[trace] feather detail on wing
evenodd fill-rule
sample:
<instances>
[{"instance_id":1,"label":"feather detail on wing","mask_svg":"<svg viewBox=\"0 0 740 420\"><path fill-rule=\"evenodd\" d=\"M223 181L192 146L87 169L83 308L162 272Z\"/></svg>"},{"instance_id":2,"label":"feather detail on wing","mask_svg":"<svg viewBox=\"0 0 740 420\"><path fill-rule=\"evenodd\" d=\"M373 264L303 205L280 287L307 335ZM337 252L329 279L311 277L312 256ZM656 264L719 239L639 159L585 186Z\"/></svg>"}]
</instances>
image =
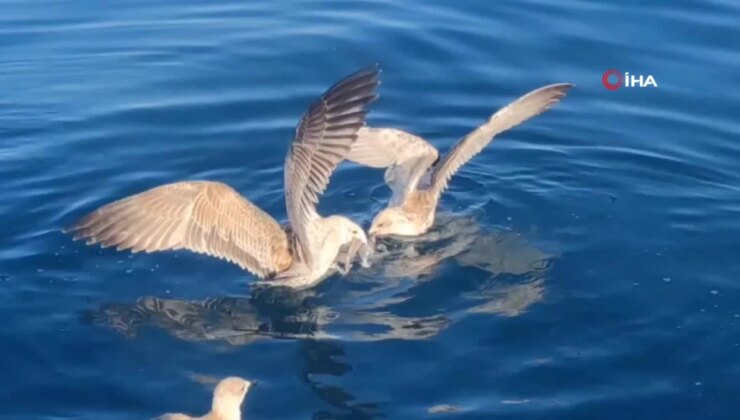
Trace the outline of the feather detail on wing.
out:
<instances>
[{"instance_id":1,"label":"feather detail on wing","mask_svg":"<svg viewBox=\"0 0 740 420\"><path fill-rule=\"evenodd\" d=\"M362 165L377 168L388 168L385 173L385 180L394 193L391 199L391 205L396 205L402 202L408 194L416 189L422 177L438 158L438 152L434 147L422 138L401 130L390 128L377 128L363 127L358 132L358 139L353 145L346 159Z\"/></svg>"},{"instance_id":2,"label":"feather detail on wing","mask_svg":"<svg viewBox=\"0 0 740 420\"><path fill-rule=\"evenodd\" d=\"M432 171L431 188L434 194L439 195L447 186L450 179L456 172L463 165L490 143L496 135L513 127L547 110L559 101L574 85L565 83L544 86L521 97L498 111L484 124L460 140L435 166Z\"/></svg>"},{"instance_id":3,"label":"feather detail on wing","mask_svg":"<svg viewBox=\"0 0 740 420\"><path fill-rule=\"evenodd\" d=\"M75 233L75 239L87 239L88 244L100 243L104 247L116 246L118 250L129 249L133 252L148 252L185 249L227 260L260 277L266 277L287 269L293 261L287 235L275 220L227 185L218 182L194 181L163 185L109 204L94 211L65 231Z\"/></svg>"},{"instance_id":4,"label":"feather detail on wing","mask_svg":"<svg viewBox=\"0 0 740 420\"><path fill-rule=\"evenodd\" d=\"M354 73L333 86L312 104L301 120L296 130L296 134L285 162L285 181L286 203L291 226L296 235L298 259L309 264L312 259L307 257L311 253L309 241L318 216L316 209L319 196L325 191L331 175L339 163L344 160L357 136L357 130L363 125L368 105L377 98L375 91L379 83L379 69L374 68Z\"/></svg>"}]
</instances>

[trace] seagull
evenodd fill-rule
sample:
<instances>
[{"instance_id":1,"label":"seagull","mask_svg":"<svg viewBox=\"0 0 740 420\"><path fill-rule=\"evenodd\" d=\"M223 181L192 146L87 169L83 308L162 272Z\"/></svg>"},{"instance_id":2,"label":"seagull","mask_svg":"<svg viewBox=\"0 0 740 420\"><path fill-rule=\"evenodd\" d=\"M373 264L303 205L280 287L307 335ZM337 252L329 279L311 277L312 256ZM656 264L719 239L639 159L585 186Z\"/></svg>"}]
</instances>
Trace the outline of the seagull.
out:
<instances>
[{"instance_id":1,"label":"seagull","mask_svg":"<svg viewBox=\"0 0 740 420\"><path fill-rule=\"evenodd\" d=\"M230 261L260 278L286 287L305 288L313 286L336 271L346 275L353 258L359 254L365 259L371 250L364 229L346 217L335 215L324 217L318 214L316 206L320 195L325 191L332 173L347 155L368 112L367 106L377 98L375 91L380 82L378 66L356 72L335 84L310 106L297 127L284 167L285 198L290 227L283 228L277 221L226 184L212 181L185 181L163 185L103 206L83 218L65 231L75 233L74 240L85 239L88 245L99 243L104 247L116 246L118 250L130 250L134 253L184 249Z\"/></svg>"},{"instance_id":2,"label":"seagull","mask_svg":"<svg viewBox=\"0 0 740 420\"><path fill-rule=\"evenodd\" d=\"M253 383L247 380L237 377L229 377L220 381L216 387L213 396L211 411L203 416L199 417L193 417L179 413L168 413L156 418L155 420L241 420L241 406L246 395Z\"/></svg>"},{"instance_id":3,"label":"seagull","mask_svg":"<svg viewBox=\"0 0 740 420\"><path fill-rule=\"evenodd\" d=\"M495 136L547 110L561 99L574 85L566 83L545 86L530 92L501 109L490 117L488 121L464 137L441 159L436 148L420 137L398 129L362 127L358 132L358 137L346 159L361 165L377 168L387 168L384 177L392 192L392 196L387 207L375 216L368 232L371 238L390 235L411 237L425 234L434 222L436 209L441 195L447 187L450 179L462 166L492 141Z\"/></svg>"}]
</instances>

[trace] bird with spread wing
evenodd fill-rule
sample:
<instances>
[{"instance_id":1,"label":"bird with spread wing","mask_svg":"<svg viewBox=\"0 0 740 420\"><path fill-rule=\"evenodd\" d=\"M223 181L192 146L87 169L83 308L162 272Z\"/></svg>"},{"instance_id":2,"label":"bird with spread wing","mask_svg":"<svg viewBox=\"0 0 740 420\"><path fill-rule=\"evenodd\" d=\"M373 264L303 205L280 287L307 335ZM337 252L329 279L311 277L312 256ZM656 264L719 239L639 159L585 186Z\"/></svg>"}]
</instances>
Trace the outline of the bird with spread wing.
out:
<instances>
[{"instance_id":1,"label":"bird with spread wing","mask_svg":"<svg viewBox=\"0 0 740 420\"><path fill-rule=\"evenodd\" d=\"M284 172L285 194L290 231L284 230L277 221L226 184L212 181L186 181L163 185L106 205L94 211L66 230L75 234L75 239L85 239L89 243L135 252L148 252L185 249L229 261L261 278L268 278L288 287L312 287L335 270L346 270L348 265L340 266L337 260L340 250L352 249L351 253L343 252L347 259L353 258L360 252L369 253L368 240L362 228L346 217L334 215L326 217L319 215L316 208L320 195L325 191L332 173L349 152L365 119L368 105L377 98L375 91L379 83L379 68L371 68L354 73L333 86L311 105L300 121L285 162Z\"/></svg>"},{"instance_id":2,"label":"bird with spread wing","mask_svg":"<svg viewBox=\"0 0 740 420\"><path fill-rule=\"evenodd\" d=\"M447 187L451 177L467 162L489 144L495 136L547 110L561 99L573 85L563 83L545 86L530 92L501 109L490 117L488 121L458 141L441 160L437 149L422 138L398 129L362 127L358 132L358 138L345 159L362 165L377 168L386 168L385 180L393 192L387 207L376 215L368 232L372 237L392 235L403 236L415 236L425 234L433 224L437 205L441 195Z\"/></svg>"}]
</instances>

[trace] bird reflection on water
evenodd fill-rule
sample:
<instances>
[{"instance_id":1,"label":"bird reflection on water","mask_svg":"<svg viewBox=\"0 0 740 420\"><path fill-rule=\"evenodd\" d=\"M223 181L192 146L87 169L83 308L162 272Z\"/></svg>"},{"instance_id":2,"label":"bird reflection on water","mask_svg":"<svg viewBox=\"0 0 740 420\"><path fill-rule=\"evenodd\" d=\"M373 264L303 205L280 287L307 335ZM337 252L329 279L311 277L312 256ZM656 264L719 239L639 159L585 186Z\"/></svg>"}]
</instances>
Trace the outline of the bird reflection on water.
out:
<instances>
[{"instance_id":1,"label":"bird reflection on water","mask_svg":"<svg viewBox=\"0 0 740 420\"><path fill-rule=\"evenodd\" d=\"M393 239L380 242L370 268L357 268L353 274L340 280L349 283L341 297L323 295L315 289L299 291L281 287L254 287L249 295L241 297L219 297L200 300L188 300L142 297L134 303L107 303L89 314L93 322L133 337L141 327L155 327L165 329L178 338L191 341L221 340L233 345L244 345L263 338L340 338L345 340L366 341L389 339L424 339L435 335L452 321L454 314L412 317L393 314L391 306L414 299L416 289L423 283L440 279L434 274L448 262L477 269L486 274L470 276L477 280L472 283L453 279L469 290L461 290L457 298L467 301L464 313L492 313L511 316L517 315L543 298L545 279L552 256L531 245L520 234L509 232L486 232L470 217L447 218L441 215L436 228L419 238L401 240ZM374 325L370 333L351 329L350 326ZM331 326L350 333L337 335L329 333Z\"/></svg>"},{"instance_id":2,"label":"bird reflection on water","mask_svg":"<svg viewBox=\"0 0 740 420\"><path fill-rule=\"evenodd\" d=\"M510 232L486 232L471 218L441 218L437 227L422 237L414 240L385 240L379 244L370 268L357 268L352 275L339 280L346 283L340 296L315 290L298 290L276 287L254 287L247 296L216 297L199 300L185 300L143 296L133 303L106 303L89 314L92 321L133 337L141 327L162 328L178 338L190 341L223 341L233 345L245 345L261 339L332 338L353 341L372 341L388 339L418 340L434 336L464 313L488 313L510 316L518 315L543 298L545 278L552 256L529 244L521 235ZM423 284L432 281L454 281L459 283L458 305L463 310L443 314L430 307L434 315L403 316L393 313L394 306L414 300ZM466 279L442 279L434 274L447 263L468 267L481 272Z\"/></svg>"},{"instance_id":3,"label":"bird reflection on water","mask_svg":"<svg viewBox=\"0 0 740 420\"><path fill-rule=\"evenodd\" d=\"M357 402L354 397L336 385L324 384L316 377L322 375L343 376L352 366L335 359L343 355L341 341L418 340L429 339L465 316L488 314L517 317L533 304L543 299L547 274L553 256L534 247L519 234L505 231L487 232L470 217L446 218L440 214L436 227L419 239L386 239L380 242L370 268L357 268L348 276L340 279L329 289L300 290L276 287L253 287L248 295L207 298L202 300L185 300L146 296L132 303L109 302L87 314L92 322L131 337L144 328L161 329L182 340L220 342L236 347L267 339L300 339L301 351L307 361L302 379L321 399L339 409L340 413L316 413L315 418L373 418L378 416L376 404ZM444 291L444 313L440 313L438 305L429 306L428 285L448 286L453 281L455 294ZM458 264L467 274L448 279L444 274L445 264Z\"/></svg>"},{"instance_id":4,"label":"bird reflection on water","mask_svg":"<svg viewBox=\"0 0 740 420\"><path fill-rule=\"evenodd\" d=\"M332 412L322 410L313 414L312 419L363 419L386 418L381 412L378 404L358 401L356 397L340 386L323 382L319 379L327 376L340 377L352 370L352 366L342 360L344 352L335 340L303 340L301 344L301 354L306 361L300 373L301 380L319 397L337 410Z\"/></svg>"}]
</instances>

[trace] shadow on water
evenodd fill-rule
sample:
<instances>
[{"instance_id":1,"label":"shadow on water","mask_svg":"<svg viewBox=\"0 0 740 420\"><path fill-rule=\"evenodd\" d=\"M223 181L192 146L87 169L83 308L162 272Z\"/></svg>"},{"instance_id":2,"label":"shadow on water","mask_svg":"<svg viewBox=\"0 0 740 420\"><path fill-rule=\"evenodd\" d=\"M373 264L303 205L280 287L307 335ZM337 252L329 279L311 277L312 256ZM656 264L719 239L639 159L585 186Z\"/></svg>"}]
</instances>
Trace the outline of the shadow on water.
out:
<instances>
[{"instance_id":1,"label":"shadow on water","mask_svg":"<svg viewBox=\"0 0 740 420\"><path fill-rule=\"evenodd\" d=\"M322 383L317 377L328 375L339 377L352 370L351 364L339 360L345 355L340 343L388 340L425 340L434 337L457 321L474 314L493 314L501 316L518 316L544 297L545 279L553 257L528 243L521 235L510 232L486 232L471 218L440 219L440 223L429 234L414 240L385 240L379 243L370 268L358 268L328 289L296 290L287 288L253 286L248 295L188 300L144 296L131 303L109 302L85 314L85 320L109 328L130 338L149 328L160 329L181 340L218 342L241 346L268 339L291 339L300 341L302 357L307 361L301 373L302 380L323 400L342 412L338 413L318 412L313 418L374 418L382 415L375 404L357 402L354 396L338 385ZM444 267L449 264L464 268L466 275L449 279Z\"/></svg>"}]
</instances>

